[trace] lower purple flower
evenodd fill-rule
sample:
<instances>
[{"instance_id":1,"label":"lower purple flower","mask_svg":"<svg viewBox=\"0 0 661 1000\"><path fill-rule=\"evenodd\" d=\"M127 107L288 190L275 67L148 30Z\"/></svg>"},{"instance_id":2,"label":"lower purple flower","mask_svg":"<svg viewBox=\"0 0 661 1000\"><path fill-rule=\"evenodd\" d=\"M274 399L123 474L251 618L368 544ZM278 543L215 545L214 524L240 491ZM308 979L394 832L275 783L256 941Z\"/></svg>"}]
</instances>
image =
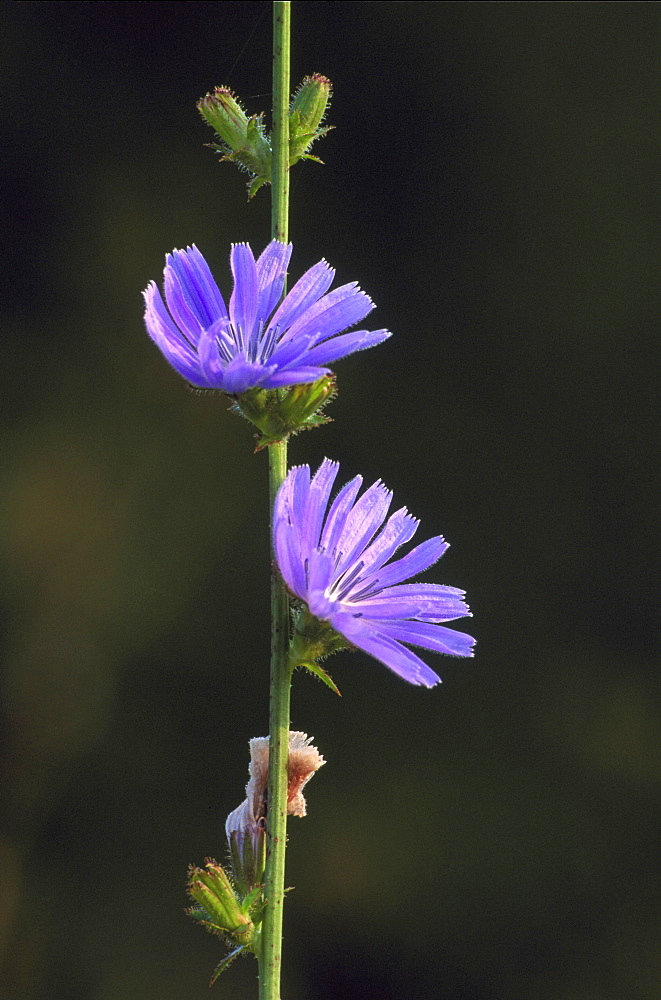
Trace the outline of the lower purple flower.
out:
<instances>
[{"instance_id":1,"label":"lower purple flower","mask_svg":"<svg viewBox=\"0 0 661 1000\"><path fill-rule=\"evenodd\" d=\"M292 467L275 500L273 537L274 549L281 574L291 592L303 601L313 616L328 623L351 644L367 652L409 682L430 687L441 681L437 674L404 643L451 655L466 657L473 656L474 638L440 624L470 615L462 591L445 585L402 582L425 570L440 558L449 546L440 535L418 545L401 558L391 561L398 548L412 538L419 524L403 507L386 519L393 494L378 480L357 499L363 478L358 476L345 485L329 506L330 495L340 465L325 459L312 479L309 466Z\"/></svg>"}]
</instances>

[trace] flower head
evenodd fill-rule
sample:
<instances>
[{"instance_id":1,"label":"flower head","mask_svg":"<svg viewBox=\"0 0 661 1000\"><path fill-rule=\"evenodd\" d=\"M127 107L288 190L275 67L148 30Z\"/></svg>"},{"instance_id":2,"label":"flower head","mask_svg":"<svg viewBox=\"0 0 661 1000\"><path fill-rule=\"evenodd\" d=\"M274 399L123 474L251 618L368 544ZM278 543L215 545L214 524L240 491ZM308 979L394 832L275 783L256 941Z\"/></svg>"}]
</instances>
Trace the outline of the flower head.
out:
<instances>
[{"instance_id":1,"label":"flower head","mask_svg":"<svg viewBox=\"0 0 661 1000\"><path fill-rule=\"evenodd\" d=\"M325 365L358 350L373 346L391 336L387 330L343 332L363 319L374 307L369 297L353 282L328 292L336 272L323 259L307 271L280 303L292 246L273 240L256 261L248 244L233 244L230 260L235 285L227 307L204 258L195 246L166 255L164 275L165 304L154 281L145 289L145 321L149 334L171 365L191 384L198 387L219 389L235 396L255 387L271 389L315 381L329 372Z\"/></svg>"},{"instance_id":2,"label":"flower head","mask_svg":"<svg viewBox=\"0 0 661 1000\"><path fill-rule=\"evenodd\" d=\"M327 623L351 644L372 655L409 682L430 687L441 680L405 643L456 656L472 656L473 637L439 624L469 615L462 590L437 584L402 583L435 563L449 546L440 535L418 545L401 558L391 561L397 549L412 538L420 523L402 507L385 520L393 496L379 480L357 497L363 480L358 476L345 485L329 506L329 499L339 466L326 458L312 479L309 466L292 467L276 498L274 517L274 547L280 571L289 589L302 600L315 618Z\"/></svg>"}]
</instances>

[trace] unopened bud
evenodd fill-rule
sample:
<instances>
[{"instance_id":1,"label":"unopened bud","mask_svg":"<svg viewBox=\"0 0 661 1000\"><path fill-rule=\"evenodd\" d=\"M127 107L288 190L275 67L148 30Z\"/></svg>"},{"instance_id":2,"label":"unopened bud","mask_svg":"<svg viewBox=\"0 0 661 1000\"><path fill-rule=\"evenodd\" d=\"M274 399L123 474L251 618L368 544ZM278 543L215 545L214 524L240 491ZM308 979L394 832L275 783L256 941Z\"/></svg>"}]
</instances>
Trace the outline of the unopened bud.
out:
<instances>
[{"instance_id":1,"label":"unopened bud","mask_svg":"<svg viewBox=\"0 0 661 1000\"><path fill-rule=\"evenodd\" d=\"M189 915L208 928L211 932L232 938L238 945L249 946L253 938L254 926L250 917L246 915L223 868L214 861L208 859L203 870L193 866L189 869L188 893L197 905L188 910Z\"/></svg>"},{"instance_id":2,"label":"unopened bud","mask_svg":"<svg viewBox=\"0 0 661 1000\"><path fill-rule=\"evenodd\" d=\"M197 106L201 114L231 151L236 150L245 146L247 138L248 118L240 104L231 91L225 87L216 87L213 92L206 95L197 102Z\"/></svg>"},{"instance_id":3,"label":"unopened bud","mask_svg":"<svg viewBox=\"0 0 661 1000\"><path fill-rule=\"evenodd\" d=\"M320 161L317 157L309 155L308 151L313 142L329 132L329 126L323 129L319 128L327 109L332 93L332 86L330 80L318 73L304 78L295 94L290 106L289 123L290 137L289 142L290 166L302 158Z\"/></svg>"}]
</instances>

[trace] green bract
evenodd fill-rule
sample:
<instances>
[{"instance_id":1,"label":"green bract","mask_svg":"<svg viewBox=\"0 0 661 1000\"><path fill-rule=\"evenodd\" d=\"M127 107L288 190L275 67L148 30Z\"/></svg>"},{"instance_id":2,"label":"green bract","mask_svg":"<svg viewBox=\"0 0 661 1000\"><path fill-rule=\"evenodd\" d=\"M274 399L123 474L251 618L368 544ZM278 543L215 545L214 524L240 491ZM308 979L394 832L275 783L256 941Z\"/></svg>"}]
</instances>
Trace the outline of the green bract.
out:
<instances>
[{"instance_id":1,"label":"green bract","mask_svg":"<svg viewBox=\"0 0 661 1000\"><path fill-rule=\"evenodd\" d=\"M188 893L195 903L185 912L212 933L222 938L235 947L215 969L210 986L235 957L244 950L257 954L262 910L261 886L243 898L239 898L224 869L213 860L207 860L204 870L193 866L189 870Z\"/></svg>"},{"instance_id":2,"label":"green bract","mask_svg":"<svg viewBox=\"0 0 661 1000\"><path fill-rule=\"evenodd\" d=\"M336 395L334 376L324 376L312 383L294 385L284 390L255 388L240 394L233 408L237 410L258 428L260 432L256 448L256 452L299 431L328 423L331 419L322 413L323 407Z\"/></svg>"}]
</instances>

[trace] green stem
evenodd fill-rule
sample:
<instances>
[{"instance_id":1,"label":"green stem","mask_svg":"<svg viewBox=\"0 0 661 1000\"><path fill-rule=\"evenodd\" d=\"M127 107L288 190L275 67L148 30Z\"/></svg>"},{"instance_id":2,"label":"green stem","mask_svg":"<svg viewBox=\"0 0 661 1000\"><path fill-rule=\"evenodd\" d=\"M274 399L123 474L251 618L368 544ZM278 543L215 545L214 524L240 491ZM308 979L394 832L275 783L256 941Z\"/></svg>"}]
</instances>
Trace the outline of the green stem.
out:
<instances>
[{"instance_id":1,"label":"green stem","mask_svg":"<svg viewBox=\"0 0 661 1000\"><path fill-rule=\"evenodd\" d=\"M288 242L289 186L289 131L290 65L291 2L279 2L273 2L273 84L272 107L272 172L271 176L272 190L271 236L281 242Z\"/></svg>"},{"instance_id":2,"label":"green stem","mask_svg":"<svg viewBox=\"0 0 661 1000\"><path fill-rule=\"evenodd\" d=\"M287 766L289 742L291 669L288 663L289 625L289 603L286 589L272 558L271 597L271 656L269 724L270 742L265 889L265 907L259 963L260 975L259 1000L280 1000L280 990L287 812ZM272 237L284 243L288 240L289 164L290 25L290 2L273 2L272 214ZM287 440L269 446L269 495L271 518L276 494L287 473Z\"/></svg>"},{"instance_id":3,"label":"green stem","mask_svg":"<svg viewBox=\"0 0 661 1000\"><path fill-rule=\"evenodd\" d=\"M290 721L290 704L291 672L288 662L289 628L289 604L286 590L274 566L272 571L271 592L271 608L272 628L269 723L270 739L265 890L266 905L264 914L260 963L260 1000L280 1000L280 988L287 811L287 767ZM287 468L286 441L269 447L269 477L271 512L277 489L285 477Z\"/></svg>"}]
</instances>

